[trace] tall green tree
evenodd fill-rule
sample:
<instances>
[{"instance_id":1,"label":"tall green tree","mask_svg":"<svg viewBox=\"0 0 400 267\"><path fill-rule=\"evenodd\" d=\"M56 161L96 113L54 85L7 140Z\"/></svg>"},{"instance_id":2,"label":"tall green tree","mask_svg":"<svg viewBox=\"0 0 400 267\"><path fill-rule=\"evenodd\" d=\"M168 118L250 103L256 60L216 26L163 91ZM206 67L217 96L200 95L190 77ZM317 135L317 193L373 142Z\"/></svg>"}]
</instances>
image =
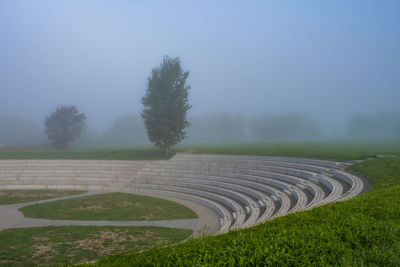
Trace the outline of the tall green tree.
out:
<instances>
[{"instance_id":1,"label":"tall green tree","mask_svg":"<svg viewBox=\"0 0 400 267\"><path fill-rule=\"evenodd\" d=\"M188 77L189 72L182 69L179 57L172 58L165 56L160 66L153 69L151 75L148 79L146 94L142 99L143 109L141 115L144 121L149 140L164 151L165 155L168 156L170 151L170 147L178 143L184 139L186 135L185 128L189 126L186 116L187 111L192 107L188 103L188 95L190 86L186 85L186 81Z\"/></svg>"},{"instance_id":2,"label":"tall green tree","mask_svg":"<svg viewBox=\"0 0 400 267\"><path fill-rule=\"evenodd\" d=\"M56 111L46 118L45 123L45 132L48 137L52 142L53 146L59 149L66 149L68 142L69 142L80 136L82 131L85 127L86 123L86 117L83 113L79 113L78 109L74 106L60 106L62 107L57 107Z\"/></svg>"}]
</instances>

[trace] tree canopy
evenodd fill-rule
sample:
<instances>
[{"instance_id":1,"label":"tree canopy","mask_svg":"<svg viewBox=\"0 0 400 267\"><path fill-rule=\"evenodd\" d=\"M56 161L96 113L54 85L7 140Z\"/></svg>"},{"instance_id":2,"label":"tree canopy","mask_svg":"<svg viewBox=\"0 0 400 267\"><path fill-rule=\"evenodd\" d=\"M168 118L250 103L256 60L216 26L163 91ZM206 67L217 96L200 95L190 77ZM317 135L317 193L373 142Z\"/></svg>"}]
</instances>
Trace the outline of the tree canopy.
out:
<instances>
[{"instance_id":1,"label":"tree canopy","mask_svg":"<svg viewBox=\"0 0 400 267\"><path fill-rule=\"evenodd\" d=\"M56 111L46 118L45 123L45 132L47 136L52 142L53 146L60 149L65 149L68 143L78 137L79 137L86 124L86 117L83 113L79 113L79 112L75 106L60 106L62 107L57 107Z\"/></svg>"},{"instance_id":2,"label":"tree canopy","mask_svg":"<svg viewBox=\"0 0 400 267\"><path fill-rule=\"evenodd\" d=\"M182 70L180 58L172 58L165 56L160 66L153 69L151 75L148 79L146 94L142 99L142 103L144 107L141 115L144 121L149 140L157 146L164 150L165 154L168 155L171 146L177 144L186 137L185 128L190 125L186 118L186 113L191 107L188 103L188 95L190 86L186 85L186 81L190 72Z\"/></svg>"}]
</instances>

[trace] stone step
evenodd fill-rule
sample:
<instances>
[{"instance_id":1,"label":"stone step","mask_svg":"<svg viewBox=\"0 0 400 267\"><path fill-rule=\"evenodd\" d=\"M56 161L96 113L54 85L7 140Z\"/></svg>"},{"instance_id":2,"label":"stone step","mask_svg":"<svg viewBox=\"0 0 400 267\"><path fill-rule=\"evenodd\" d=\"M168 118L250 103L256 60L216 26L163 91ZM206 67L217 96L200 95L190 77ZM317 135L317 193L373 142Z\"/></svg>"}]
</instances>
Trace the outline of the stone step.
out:
<instances>
[{"instance_id":1,"label":"stone step","mask_svg":"<svg viewBox=\"0 0 400 267\"><path fill-rule=\"evenodd\" d=\"M146 184L168 186L173 186L177 188L191 189L204 192L217 194L223 196L227 199L231 199L241 206L241 211L246 215L247 220L251 220L255 221L259 216L259 210L258 203L246 195L239 192L231 190L226 188L222 188L215 186L194 183L188 182L184 182L177 180L171 180L167 181L150 179L152 180L145 180L135 181L134 185L135 184L139 184L144 185ZM236 212L238 210L233 210Z\"/></svg>"},{"instance_id":2,"label":"stone step","mask_svg":"<svg viewBox=\"0 0 400 267\"><path fill-rule=\"evenodd\" d=\"M199 197L206 198L218 203L228 209L234 218L233 223L231 227L235 227L236 228L241 226L244 222L246 218L245 213L242 206L234 200L221 195L216 194L211 192L192 189L188 188L169 185L153 184L130 184L130 189L135 187L140 188L161 190L174 192L177 193L181 193L190 194Z\"/></svg>"},{"instance_id":3,"label":"stone step","mask_svg":"<svg viewBox=\"0 0 400 267\"><path fill-rule=\"evenodd\" d=\"M196 177L199 178L210 176L208 179L219 179L228 182L235 182L240 181L244 186L248 186L245 181L250 181L250 182L264 185L268 186L268 193L272 194L276 194L277 191L287 190L294 191L300 191L300 189L296 188L296 184L291 184L285 181L281 181L273 177L274 178L267 177L263 177L252 175L248 175L237 173L232 174L227 172L207 172L205 172L209 174L200 174ZM160 172L145 172L143 171L138 174L141 176L145 176L144 173L150 177L165 177L165 179L169 179L172 177L193 177L194 173L190 176L185 174L179 173L175 173L173 169L168 172L164 173ZM300 203L309 202L306 200L300 199ZM304 197L303 193L296 193L296 196L300 194ZM307 186L310 187L310 185Z\"/></svg>"},{"instance_id":4,"label":"stone step","mask_svg":"<svg viewBox=\"0 0 400 267\"><path fill-rule=\"evenodd\" d=\"M202 154L190 154L182 155L181 153L177 153L175 157L171 160L178 161L193 160L202 161L200 160L207 161L218 160L233 161L238 160L243 162L266 161L270 161L287 162L303 164L332 168L336 168L336 162L329 161L316 159L312 159L289 157L262 156L244 155L224 155Z\"/></svg>"}]
</instances>

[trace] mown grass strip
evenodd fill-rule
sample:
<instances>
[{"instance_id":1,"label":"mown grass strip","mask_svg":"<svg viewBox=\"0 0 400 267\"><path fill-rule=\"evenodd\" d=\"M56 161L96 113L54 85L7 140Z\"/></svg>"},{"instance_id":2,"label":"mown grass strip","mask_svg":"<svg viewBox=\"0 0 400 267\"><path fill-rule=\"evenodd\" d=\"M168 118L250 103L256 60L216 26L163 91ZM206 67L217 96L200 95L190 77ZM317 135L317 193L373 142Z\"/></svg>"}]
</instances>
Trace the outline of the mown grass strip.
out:
<instances>
[{"instance_id":1,"label":"mown grass strip","mask_svg":"<svg viewBox=\"0 0 400 267\"><path fill-rule=\"evenodd\" d=\"M194 151L194 153L207 154L226 154L249 155L283 156L294 157L313 158L334 160L343 161L358 159L371 158L381 154L388 155L400 155L400 141L335 141L321 142L287 142L281 143L277 142L263 143L234 144L214 145L192 146L178 146L177 149L181 151Z\"/></svg>"},{"instance_id":2,"label":"mown grass strip","mask_svg":"<svg viewBox=\"0 0 400 267\"><path fill-rule=\"evenodd\" d=\"M137 251L141 251L154 246L161 246L178 242L187 238L192 232L191 230L156 227L127 227L99 226L62 226L58 227L45 227L27 228L4 230L0 232L0 266L37 266L73 264L82 263L92 261L104 255Z\"/></svg>"},{"instance_id":3,"label":"mown grass strip","mask_svg":"<svg viewBox=\"0 0 400 267\"><path fill-rule=\"evenodd\" d=\"M400 174L399 170L400 158L381 158L355 165L350 169L371 178L373 186L371 190L364 194L344 202L333 203L317 208L284 216L258 226L243 230L233 231L223 235L194 239L184 243L164 248L154 248L142 253L138 253L105 257L90 266L326 266L330 265L351 266L373 265L378 266L400 266Z\"/></svg>"},{"instance_id":4,"label":"mown grass strip","mask_svg":"<svg viewBox=\"0 0 400 267\"><path fill-rule=\"evenodd\" d=\"M211 145L183 145L175 146L172 151L170 157L172 157L176 152L191 151L195 153L256 155L283 156L314 158L337 160L345 161L355 159L361 159L369 157L374 157L378 154L393 155L400 155L400 140L395 141L329 141L325 142L321 141L307 142L275 142ZM123 148L73 148L63 151L56 150L48 148L25 149L11 149L0 152L0 159L81 159L114 160L148 160L167 159L164 155L162 151L154 147L146 146L147 147Z\"/></svg>"},{"instance_id":5,"label":"mown grass strip","mask_svg":"<svg viewBox=\"0 0 400 267\"><path fill-rule=\"evenodd\" d=\"M0 190L0 205L12 204L19 203L35 201L40 200L53 198L60 197L85 193L87 191L67 190L49 190L45 189L43 190Z\"/></svg>"},{"instance_id":6,"label":"mown grass strip","mask_svg":"<svg viewBox=\"0 0 400 267\"><path fill-rule=\"evenodd\" d=\"M92 149L94 148L69 149L64 151L48 149L13 150L5 151L0 152L0 159L77 159L106 160L147 160L166 159L162 151L156 148L150 147L145 147L143 148L134 148L130 149L124 148L114 148Z\"/></svg>"},{"instance_id":7,"label":"mown grass strip","mask_svg":"<svg viewBox=\"0 0 400 267\"><path fill-rule=\"evenodd\" d=\"M196 218L197 216L192 210L180 204L163 199L126 193L116 193L111 193L82 197L26 206L20 209L24 214L25 217L38 218L68 220L99 220L122 221L145 220L163 220Z\"/></svg>"}]
</instances>

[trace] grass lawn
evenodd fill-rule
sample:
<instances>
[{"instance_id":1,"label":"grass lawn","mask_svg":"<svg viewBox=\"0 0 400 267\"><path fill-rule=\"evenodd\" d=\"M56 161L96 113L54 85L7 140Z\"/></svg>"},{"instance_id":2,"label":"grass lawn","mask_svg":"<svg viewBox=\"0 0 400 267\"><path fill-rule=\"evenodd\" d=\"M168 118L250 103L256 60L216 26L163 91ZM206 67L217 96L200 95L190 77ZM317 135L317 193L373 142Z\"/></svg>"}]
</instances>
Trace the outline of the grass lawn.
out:
<instances>
[{"instance_id":1,"label":"grass lawn","mask_svg":"<svg viewBox=\"0 0 400 267\"><path fill-rule=\"evenodd\" d=\"M45 199L73 195L85 193L87 191L65 190L0 190L0 205L12 204L17 203L27 202Z\"/></svg>"},{"instance_id":2,"label":"grass lawn","mask_svg":"<svg viewBox=\"0 0 400 267\"><path fill-rule=\"evenodd\" d=\"M171 152L172 157L176 152L193 151L194 153L227 154L262 155L285 156L341 160L362 159L368 157L373 157L378 154L400 155L400 140L396 141L367 141L363 142L359 141L299 142L287 142L281 143L277 142L261 143L225 144L226 145L179 145L174 147ZM155 147L147 146L148 147L126 148L73 148L63 151L56 150L52 149L8 150L0 152L0 159L94 159L125 160L147 160L166 159L161 150Z\"/></svg>"},{"instance_id":3,"label":"grass lawn","mask_svg":"<svg viewBox=\"0 0 400 267\"><path fill-rule=\"evenodd\" d=\"M303 142L289 142L281 143L277 142L265 143L233 144L219 145L187 146L178 146L175 150L184 151L193 151L194 153L207 154L232 154L255 155L285 156L326 159L344 161L358 159L370 158L380 154L389 155L400 155L400 140L396 141L364 141L366 142L357 141Z\"/></svg>"},{"instance_id":4,"label":"grass lawn","mask_svg":"<svg viewBox=\"0 0 400 267\"><path fill-rule=\"evenodd\" d=\"M27 228L4 230L0 232L0 266L38 266L82 263L95 260L104 255L137 251L141 251L154 246L160 246L178 242L187 238L192 232L191 230L156 227L119 227L103 226L99 227L75 226L63 226L61 227L47 227Z\"/></svg>"},{"instance_id":5,"label":"grass lawn","mask_svg":"<svg viewBox=\"0 0 400 267\"><path fill-rule=\"evenodd\" d=\"M0 152L0 159L87 159L100 160L104 159L111 160L145 160L166 159L162 151L154 147L143 147L139 148L134 148L130 149L126 148L104 148L100 149L94 148L73 148L65 150L45 149L16 150L8 150Z\"/></svg>"},{"instance_id":6,"label":"grass lawn","mask_svg":"<svg viewBox=\"0 0 400 267\"><path fill-rule=\"evenodd\" d=\"M232 231L226 234L195 239L173 246L161 248L154 248L141 253L111 256L103 258L93 266L249 266L396 266L400 266L400 157L374 159L351 167L351 171L356 171L371 179L372 187L369 191L348 201L333 203L307 211L299 212L275 219L258 226L236 231Z\"/></svg>"},{"instance_id":7,"label":"grass lawn","mask_svg":"<svg viewBox=\"0 0 400 267\"><path fill-rule=\"evenodd\" d=\"M33 205L24 207L20 209L24 214L25 217L36 218L70 220L110 220L119 221L142 220L158 220L181 219L196 218L197 216L192 210L180 204L163 199L125 193L109 193L105 194L76 198L63 200Z\"/></svg>"}]
</instances>

